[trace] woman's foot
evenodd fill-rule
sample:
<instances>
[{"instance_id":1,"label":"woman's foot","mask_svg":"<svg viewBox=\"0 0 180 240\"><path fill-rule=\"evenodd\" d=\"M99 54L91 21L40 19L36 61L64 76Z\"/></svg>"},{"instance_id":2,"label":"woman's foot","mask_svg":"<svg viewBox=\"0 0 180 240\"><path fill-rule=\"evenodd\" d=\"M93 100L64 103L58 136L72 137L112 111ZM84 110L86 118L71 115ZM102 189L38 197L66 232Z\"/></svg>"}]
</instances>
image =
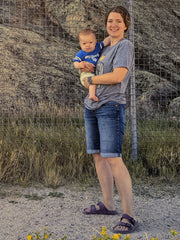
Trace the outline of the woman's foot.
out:
<instances>
[{"instance_id":1,"label":"woman's foot","mask_svg":"<svg viewBox=\"0 0 180 240\"><path fill-rule=\"evenodd\" d=\"M137 221L135 221L135 219L126 214L123 214L121 218L119 223L113 228L113 232L116 233L126 234L131 233L137 229L138 225L139 225Z\"/></svg>"},{"instance_id":2,"label":"woman's foot","mask_svg":"<svg viewBox=\"0 0 180 240\"><path fill-rule=\"evenodd\" d=\"M118 214L118 212L114 210L108 210L102 202L100 202L96 205L98 206L93 205L92 204L90 208L85 208L83 211L84 214L95 214L110 215L114 215Z\"/></svg>"}]
</instances>

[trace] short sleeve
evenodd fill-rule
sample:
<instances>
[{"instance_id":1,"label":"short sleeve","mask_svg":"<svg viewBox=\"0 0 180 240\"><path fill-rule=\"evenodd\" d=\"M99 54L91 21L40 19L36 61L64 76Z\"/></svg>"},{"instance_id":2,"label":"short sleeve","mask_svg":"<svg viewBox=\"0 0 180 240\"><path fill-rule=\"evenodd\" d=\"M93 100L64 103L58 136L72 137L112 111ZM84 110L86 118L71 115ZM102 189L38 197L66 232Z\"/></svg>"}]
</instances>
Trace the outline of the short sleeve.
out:
<instances>
[{"instance_id":1,"label":"short sleeve","mask_svg":"<svg viewBox=\"0 0 180 240\"><path fill-rule=\"evenodd\" d=\"M79 62L83 61L82 57L83 59L83 53L81 49L76 55L73 60L73 62Z\"/></svg>"},{"instance_id":2,"label":"short sleeve","mask_svg":"<svg viewBox=\"0 0 180 240\"><path fill-rule=\"evenodd\" d=\"M115 68L124 67L128 69L132 66L132 62L134 57L134 48L131 42L129 41L125 41L127 42L123 42L123 44L119 45L119 48L118 46L117 51L114 58L113 63L113 69Z\"/></svg>"}]
</instances>

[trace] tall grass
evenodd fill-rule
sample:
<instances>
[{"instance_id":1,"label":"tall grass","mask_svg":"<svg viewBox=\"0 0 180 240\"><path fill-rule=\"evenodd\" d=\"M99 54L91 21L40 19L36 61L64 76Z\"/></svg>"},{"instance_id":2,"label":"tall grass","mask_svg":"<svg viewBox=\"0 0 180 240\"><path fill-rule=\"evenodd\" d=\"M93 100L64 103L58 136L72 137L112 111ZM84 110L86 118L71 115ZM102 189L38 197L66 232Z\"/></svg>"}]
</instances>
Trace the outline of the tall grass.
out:
<instances>
[{"instance_id":1,"label":"tall grass","mask_svg":"<svg viewBox=\"0 0 180 240\"><path fill-rule=\"evenodd\" d=\"M27 184L31 182L40 182L45 185L55 187L69 180L81 180L88 177L90 178L95 176L95 171L92 156L86 154L86 148L84 122L82 115L76 115L66 112L66 114L43 110L40 114L1 116L0 137L0 182L18 184ZM130 172L135 178L139 177L156 176L167 178L175 179L179 177L180 157L180 129L176 128L172 125L160 129L156 121L145 121L138 129L139 134L138 143L138 158L136 162L132 161L130 151L130 132L127 126L124 139L123 150L124 160L128 166Z\"/></svg>"},{"instance_id":2,"label":"tall grass","mask_svg":"<svg viewBox=\"0 0 180 240\"><path fill-rule=\"evenodd\" d=\"M180 122L172 120L154 119L149 119L142 122L138 122L137 130L138 136L138 157L137 161L132 161L130 154L130 129L126 129L126 133L124 139L124 159L128 159L127 164L130 170L132 175L136 177L160 177L164 180L179 180L180 164Z\"/></svg>"}]
</instances>

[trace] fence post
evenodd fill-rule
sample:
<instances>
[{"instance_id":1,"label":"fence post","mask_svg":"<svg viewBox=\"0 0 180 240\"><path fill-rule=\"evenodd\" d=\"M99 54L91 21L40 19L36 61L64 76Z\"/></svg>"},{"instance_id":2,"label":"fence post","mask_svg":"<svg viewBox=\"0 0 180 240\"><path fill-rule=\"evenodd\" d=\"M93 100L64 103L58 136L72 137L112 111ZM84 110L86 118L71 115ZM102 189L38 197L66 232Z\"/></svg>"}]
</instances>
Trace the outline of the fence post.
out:
<instances>
[{"instance_id":1,"label":"fence post","mask_svg":"<svg viewBox=\"0 0 180 240\"><path fill-rule=\"evenodd\" d=\"M133 160L137 160L137 131L136 112L136 100L135 81L135 61L134 61L131 78L130 79L130 117L131 135L131 153ZM126 0L126 5L129 12L131 16L131 24L128 33L128 38L133 44L134 46L134 19L133 4L133 0Z\"/></svg>"}]
</instances>

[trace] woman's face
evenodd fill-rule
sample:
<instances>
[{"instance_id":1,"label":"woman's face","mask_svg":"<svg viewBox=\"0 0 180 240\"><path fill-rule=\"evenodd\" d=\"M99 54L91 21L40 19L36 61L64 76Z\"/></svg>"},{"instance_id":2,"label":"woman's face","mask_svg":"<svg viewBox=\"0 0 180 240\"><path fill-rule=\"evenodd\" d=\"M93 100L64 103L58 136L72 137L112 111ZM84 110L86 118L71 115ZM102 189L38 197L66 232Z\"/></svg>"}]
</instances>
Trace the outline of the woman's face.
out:
<instances>
[{"instance_id":1,"label":"woman's face","mask_svg":"<svg viewBox=\"0 0 180 240\"><path fill-rule=\"evenodd\" d=\"M108 17L107 22L106 28L108 33L112 38L116 38L120 39L124 37L124 32L127 28L122 17L120 13L112 12L111 12Z\"/></svg>"}]
</instances>

